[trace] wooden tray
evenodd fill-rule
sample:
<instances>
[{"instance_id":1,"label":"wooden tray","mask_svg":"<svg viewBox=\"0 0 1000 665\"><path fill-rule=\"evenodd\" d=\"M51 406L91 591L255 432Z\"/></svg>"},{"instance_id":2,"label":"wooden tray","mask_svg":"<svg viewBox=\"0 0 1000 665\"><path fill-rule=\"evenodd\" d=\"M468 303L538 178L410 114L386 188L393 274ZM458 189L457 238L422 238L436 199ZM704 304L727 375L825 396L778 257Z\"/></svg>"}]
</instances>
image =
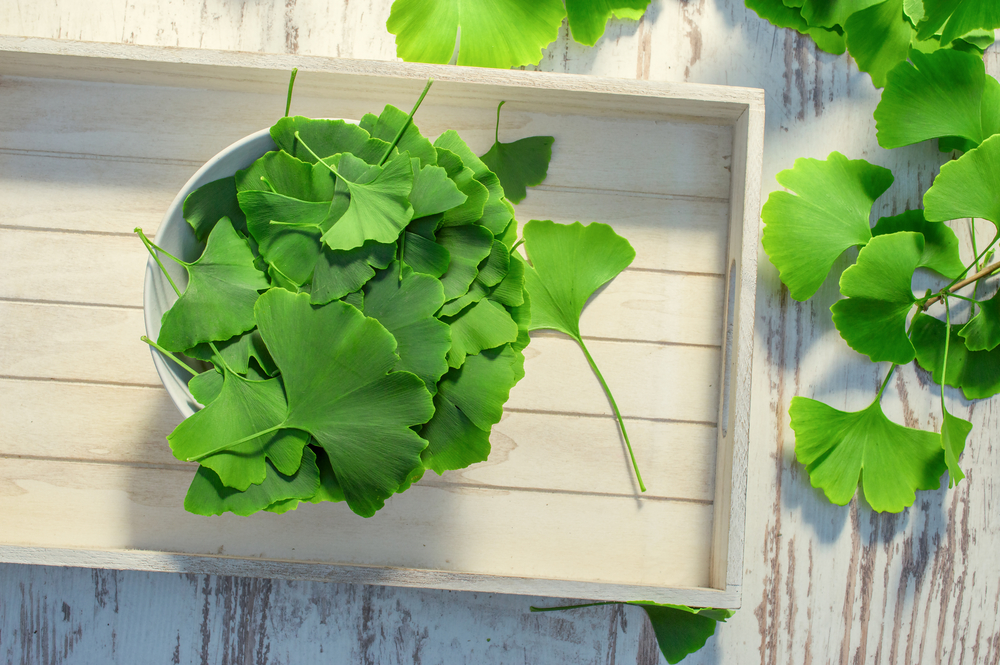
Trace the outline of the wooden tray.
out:
<instances>
[{"instance_id":1,"label":"wooden tray","mask_svg":"<svg viewBox=\"0 0 1000 665\"><path fill-rule=\"evenodd\" d=\"M636 599L731 608L740 606L763 115L763 91L525 72L81 43L0 37L0 257L5 273L0 292L0 561L314 579L615 600ZM481 154L492 144L496 102L505 100L501 139L547 134L557 137L548 179L517 208L517 218L609 222L636 247L638 257L587 307L581 327L624 412L649 492L640 496L606 398L574 342L557 334L535 334L527 352L526 377L513 391L502 422L494 428L490 461L439 477L432 473L368 521L339 505L306 505L289 514L206 518L185 513L181 504L195 467L173 459L163 437L180 421L153 368L142 334L142 281L147 254L131 229L154 232L171 198L198 166L231 142L269 125L283 112L288 70L300 68L292 112L319 117L357 117L391 103L408 109L428 76L437 79L416 120L426 136L454 128Z\"/></svg>"}]
</instances>

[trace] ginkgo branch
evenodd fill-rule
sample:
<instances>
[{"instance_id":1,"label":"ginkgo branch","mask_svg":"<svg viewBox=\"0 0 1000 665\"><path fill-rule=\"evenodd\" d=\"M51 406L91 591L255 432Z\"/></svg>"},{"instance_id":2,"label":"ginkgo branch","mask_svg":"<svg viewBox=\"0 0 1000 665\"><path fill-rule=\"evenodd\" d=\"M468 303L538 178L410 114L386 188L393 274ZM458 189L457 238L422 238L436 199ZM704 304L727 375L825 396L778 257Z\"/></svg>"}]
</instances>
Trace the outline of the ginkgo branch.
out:
<instances>
[{"instance_id":1,"label":"ginkgo branch","mask_svg":"<svg viewBox=\"0 0 1000 665\"><path fill-rule=\"evenodd\" d=\"M998 261L977 272L977 273L949 287L944 289L938 294L925 301L920 307L922 311L926 310L930 306L942 300L944 296L951 295L956 291L989 276L1000 268L1000 261Z\"/></svg>"}]
</instances>

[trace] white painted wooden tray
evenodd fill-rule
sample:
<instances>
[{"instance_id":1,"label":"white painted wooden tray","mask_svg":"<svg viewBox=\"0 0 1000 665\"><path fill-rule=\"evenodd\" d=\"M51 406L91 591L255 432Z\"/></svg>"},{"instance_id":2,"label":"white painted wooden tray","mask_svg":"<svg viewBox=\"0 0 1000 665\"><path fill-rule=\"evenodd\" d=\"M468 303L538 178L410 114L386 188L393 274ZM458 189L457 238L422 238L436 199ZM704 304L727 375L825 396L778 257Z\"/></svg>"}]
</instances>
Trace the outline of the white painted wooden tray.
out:
<instances>
[{"instance_id":1,"label":"white painted wooden tray","mask_svg":"<svg viewBox=\"0 0 1000 665\"><path fill-rule=\"evenodd\" d=\"M764 94L758 90L448 67L95 44L0 37L0 265L0 557L2 561L330 580L614 600L637 599L731 608L740 606ZM550 133L556 138L548 180L517 207L517 218L610 223L636 247L636 260L586 309L582 329L625 414L648 491L640 495L606 398L573 341L556 334L536 334L526 352L526 377L513 391L502 422L494 428L490 461L439 477L432 473L369 520L360 519L342 505L306 505L287 515L200 517L185 513L181 504L195 466L175 461L163 439L181 418L163 390L142 342L142 282L147 256L132 227L153 233L174 193L204 161L235 140L269 125L283 112L288 70L300 68L292 112L317 117L357 117L390 103L408 109L428 76L437 80L416 119L426 136L454 128L481 154L491 144L496 103L505 100L501 139Z\"/></svg>"}]
</instances>

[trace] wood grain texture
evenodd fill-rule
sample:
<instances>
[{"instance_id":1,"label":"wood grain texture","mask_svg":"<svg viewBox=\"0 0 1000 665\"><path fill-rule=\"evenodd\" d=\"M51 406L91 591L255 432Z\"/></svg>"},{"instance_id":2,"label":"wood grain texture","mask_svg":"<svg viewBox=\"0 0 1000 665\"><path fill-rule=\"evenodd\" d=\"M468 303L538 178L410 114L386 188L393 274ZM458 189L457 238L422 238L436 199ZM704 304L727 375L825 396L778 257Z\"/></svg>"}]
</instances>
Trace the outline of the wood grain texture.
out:
<instances>
[{"instance_id":1,"label":"wood grain texture","mask_svg":"<svg viewBox=\"0 0 1000 665\"><path fill-rule=\"evenodd\" d=\"M828 308L837 295L831 278L813 303L801 304L790 300L763 252L759 253L744 572L744 608L686 663L1000 663L1000 525L995 507L1000 466L993 434L1000 428L996 399L972 404L949 390L949 409L976 425L962 460L969 476L957 489L919 493L916 506L897 516L875 514L858 500L844 508L828 505L795 461L786 408L793 394L824 398L839 408L859 408L876 389L881 370L846 349L830 322ZM0 647L6 662L140 662L151 654L166 662L308 663L331 652L333 660L372 663L662 663L647 623L636 608L596 608L576 612L530 615L523 597L240 578L9 566L2 568ZM885 152L876 145L872 116L879 95L850 59L819 52L808 38L770 26L736 0L654 0L642 22L615 21L594 50L570 42L565 27L538 67L547 71L676 82L684 80L763 87L767 98L763 194L777 188L772 177L799 157L823 158L832 150L891 167L898 180L877 205L879 215L916 207L944 157L931 144ZM299 0L290 6L186 1L163 5L135 0L92 11L93 2L22 1L0 5L0 33L111 42L392 59L393 38L382 30L389 0ZM939 410L927 375L908 366L891 384L889 415L910 426L937 427ZM1000 55L994 47L986 56L988 72L1000 77Z\"/></svg>"}]
</instances>

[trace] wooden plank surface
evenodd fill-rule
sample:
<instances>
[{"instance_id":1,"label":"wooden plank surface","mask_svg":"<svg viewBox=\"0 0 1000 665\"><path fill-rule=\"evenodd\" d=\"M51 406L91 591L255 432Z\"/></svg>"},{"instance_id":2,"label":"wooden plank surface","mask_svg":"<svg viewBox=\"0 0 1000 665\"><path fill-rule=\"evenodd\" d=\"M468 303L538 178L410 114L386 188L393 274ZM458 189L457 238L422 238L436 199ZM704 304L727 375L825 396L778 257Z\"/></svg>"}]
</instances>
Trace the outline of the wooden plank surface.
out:
<instances>
[{"instance_id":1,"label":"wooden plank surface","mask_svg":"<svg viewBox=\"0 0 1000 665\"><path fill-rule=\"evenodd\" d=\"M836 294L828 283L812 304L791 301L763 252L759 264L743 609L686 663L1000 663L998 524L995 501L1000 465L991 434L1000 428L996 399L971 405L949 390L949 408L976 425L962 461L970 476L956 489L920 493L917 505L898 516L876 515L857 500L844 509L824 502L794 459L786 406L795 393L831 400L839 408L860 408L879 382L878 369L849 352L830 324L828 309ZM0 578L0 602L5 603L0 645L4 661L67 662L170 660L177 662L311 662L320 658L363 663L661 662L650 628L638 608L596 608L569 613L530 615L525 607L539 598L201 575L196 576L6 565ZM618 77L760 86L768 93L763 194L775 188L773 175L800 157L824 157L832 150L892 167L898 181L877 207L882 215L917 206L943 158L932 145L885 152L877 147L872 116L879 94L849 59L818 52L808 38L768 25L736 0L655 0L642 22L615 21L593 51L569 42L565 29L541 62L542 70ZM390 4L387 0L238 4L181 0L166 6L148 1L101 5L76 1L43 0L0 5L0 33L97 41L392 59L393 39L382 29ZM894 379L887 409L896 420L917 427L936 427L939 409L926 376L908 367ZM994 47L987 55L988 72L1000 77L1000 60Z\"/></svg>"}]
</instances>

